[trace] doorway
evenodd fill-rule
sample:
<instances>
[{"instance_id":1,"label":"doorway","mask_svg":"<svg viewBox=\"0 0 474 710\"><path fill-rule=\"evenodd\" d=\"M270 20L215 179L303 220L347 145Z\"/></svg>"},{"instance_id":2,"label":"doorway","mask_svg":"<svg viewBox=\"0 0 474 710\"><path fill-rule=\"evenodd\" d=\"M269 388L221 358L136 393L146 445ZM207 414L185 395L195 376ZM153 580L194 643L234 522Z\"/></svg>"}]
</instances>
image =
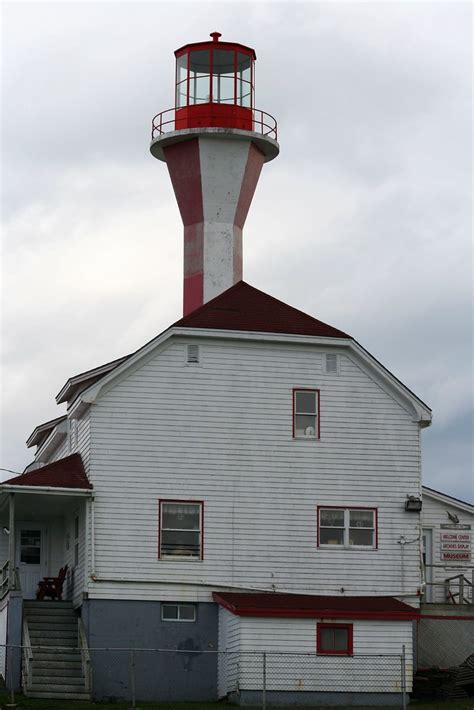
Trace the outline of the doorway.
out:
<instances>
[{"instance_id":1,"label":"doorway","mask_svg":"<svg viewBox=\"0 0 474 710\"><path fill-rule=\"evenodd\" d=\"M46 532L46 524L42 523L19 523L16 530L16 553L17 567L19 575L21 588L24 599L35 599L38 583L42 577L47 575Z\"/></svg>"}]
</instances>

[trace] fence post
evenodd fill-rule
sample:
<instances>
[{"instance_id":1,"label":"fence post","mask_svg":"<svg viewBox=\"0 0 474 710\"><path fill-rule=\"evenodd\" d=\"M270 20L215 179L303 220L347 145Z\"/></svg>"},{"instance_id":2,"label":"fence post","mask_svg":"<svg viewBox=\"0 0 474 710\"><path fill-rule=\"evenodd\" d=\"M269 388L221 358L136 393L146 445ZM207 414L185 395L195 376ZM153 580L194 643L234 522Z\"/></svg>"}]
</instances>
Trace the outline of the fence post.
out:
<instances>
[{"instance_id":1,"label":"fence post","mask_svg":"<svg viewBox=\"0 0 474 710\"><path fill-rule=\"evenodd\" d=\"M134 667L135 669L134 654L134 649L130 649L130 673L131 691L131 695L132 707L134 710L136 706L135 695L135 674Z\"/></svg>"},{"instance_id":2,"label":"fence post","mask_svg":"<svg viewBox=\"0 0 474 710\"><path fill-rule=\"evenodd\" d=\"M402 645L401 668L401 672L402 676L401 678L402 700L402 706L403 710L406 710L407 705L406 700L406 648L404 644Z\"/></svg>"},{"instance_id":3,"label":"fence post","mask_svg":"<svg viewBox=\"0 0 474 710\"><path fill-rule=\"evenodd\" d=\"M266 652L263 652L263 656L262 683L262 710L266 710Z\"/></svg>"}]
</instances>

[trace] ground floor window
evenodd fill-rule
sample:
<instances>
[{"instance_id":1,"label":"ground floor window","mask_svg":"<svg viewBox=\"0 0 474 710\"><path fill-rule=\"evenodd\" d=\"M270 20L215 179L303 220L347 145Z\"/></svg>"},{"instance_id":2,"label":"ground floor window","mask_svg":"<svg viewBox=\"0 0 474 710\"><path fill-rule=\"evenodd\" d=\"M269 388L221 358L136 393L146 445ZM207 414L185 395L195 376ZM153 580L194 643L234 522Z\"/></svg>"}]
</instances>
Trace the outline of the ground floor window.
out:
<instances>
[{"instance_id":1,"label":"ground floor window","mask_svg":"<svg viewBox=\"0 0 474 710\"><path fill-rule=\"evenodd\" d=\"M353 628L352 624L341 624L317 623L317 653L323 655L352 655L353 649Z\"/></svg>"}]
</instances>

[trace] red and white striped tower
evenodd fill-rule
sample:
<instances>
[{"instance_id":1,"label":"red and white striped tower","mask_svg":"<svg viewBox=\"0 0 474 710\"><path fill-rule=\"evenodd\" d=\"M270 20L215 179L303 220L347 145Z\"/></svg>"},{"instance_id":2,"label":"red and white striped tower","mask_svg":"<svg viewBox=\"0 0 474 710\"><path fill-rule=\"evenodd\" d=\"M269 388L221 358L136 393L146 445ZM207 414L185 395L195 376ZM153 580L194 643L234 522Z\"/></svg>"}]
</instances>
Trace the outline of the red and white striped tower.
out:
<instances>
[{"instance_id":1,"label":"red and white striped tower","mask_svg":"<svg viewBox=\"0 0 474 710\"><path fill-rule=\"evenodd\" d=\"M166 162L184 225L184 316L242 279L242 231L263 164L278 155L277 126L274 118L254 107L254 64L256 57L254 50L239 44L219 41L220 33L213 32L212 41L190 44L176 50L176 106L159 114L153 118L151 150L153 156Z\"/></svg>"}]
</instances>

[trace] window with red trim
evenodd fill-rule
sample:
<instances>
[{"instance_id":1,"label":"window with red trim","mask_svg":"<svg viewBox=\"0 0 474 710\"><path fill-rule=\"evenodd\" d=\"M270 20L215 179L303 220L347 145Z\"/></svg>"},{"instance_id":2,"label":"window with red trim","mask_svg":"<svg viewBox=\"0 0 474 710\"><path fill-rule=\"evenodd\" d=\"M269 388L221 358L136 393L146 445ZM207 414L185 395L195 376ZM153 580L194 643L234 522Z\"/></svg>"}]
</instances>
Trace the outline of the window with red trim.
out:
<instances>
[{"instance_id":1,"label":"window with red trim","mask_svg":"<svg viewBox=\"0 0 474 710\"><path fill-rule=\"evenodd\" d=\"M352 655L353 651L353 624L339 624L317 623L317 653L321 655Z\"/></svg>"},{"instance_id":2,"label":"window with red trim","mask_svg":"<svg viewBox=\"0 0 474 710\"><path fill-rule=\"evenodd\" d=\"M159 505L159 558L195 558L202 559L203 555L202 527L203 521L203 502L193 502L170 500L160 500Z\"/></svg>"},{"instance_id":3,"label":"window with red trim","mask_svg":"<svg viewBox=\"0 0 474 710\"><path fill-rule=\"evenodd\" d=\"M337 546L347 548L364 548L375 549L377 545L377 510L369 508L347 508L331 506L325 507L320 506L318 510L318 546Z\"/></svg>"},{"instance_id":4,"label":"window with red trim","mask_svg":"<svg viewBox=\"0 0 474 710\"><path fill-rule=\"evenodd\" d=\"M319 439L319 390L303 389L293 389L293 438Z\"/></svg>"}]
</instances>

